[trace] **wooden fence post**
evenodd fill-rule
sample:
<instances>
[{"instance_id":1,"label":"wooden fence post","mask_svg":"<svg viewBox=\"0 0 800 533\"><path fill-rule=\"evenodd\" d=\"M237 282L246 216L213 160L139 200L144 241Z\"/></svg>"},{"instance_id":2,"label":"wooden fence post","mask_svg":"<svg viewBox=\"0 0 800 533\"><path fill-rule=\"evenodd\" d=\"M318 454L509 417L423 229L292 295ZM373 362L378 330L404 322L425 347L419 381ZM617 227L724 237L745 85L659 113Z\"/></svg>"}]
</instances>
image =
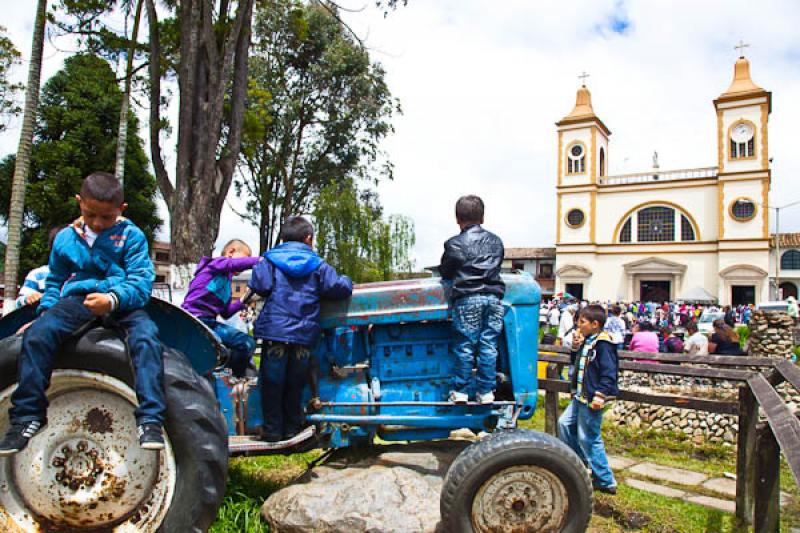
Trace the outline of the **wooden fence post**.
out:
<instances>
[{"instance_id":1,"label":"wooden fence post","mask_svg":"<svg viewBox=\"0 0 800 533\"><path fill-rule=\"evenodd\" d=\"M545 432L549 434L557 437L558 404L559 392L548 390L545 396ZM549 363L546 368L546 377L549 379L559 379L559 365L553 363Z\"/></svg>"},{"instance_id":2,"label":"wooden fence post","mask_svg":"<svg viewBox=\"0 0 800 533\"><path fill-rule=\"evenodd\" d=\"M755 463L756 423L758 419L758 407L753 394L750 389L749 385L745 384L739 387L739 405L737 451L737 475L736 482L735 515L742 525L752 525L753 519L755 480Z\"/></svg>"},{"instance_id":3,"label":"wooden fence post","mask_svg":"<svg viewBox=\"0 0 800 533\"><path fill-rule=\"evenodd\" d=\"M755 463L755 479L756 477L754 504L754 531L758 533L779 533L779 528L780 502L779 503L780 483L779 467L780 463L780 450L771 427L767 424L760 424L757 431L755 451L756 458Z\"/></svg>"}]
</instances>

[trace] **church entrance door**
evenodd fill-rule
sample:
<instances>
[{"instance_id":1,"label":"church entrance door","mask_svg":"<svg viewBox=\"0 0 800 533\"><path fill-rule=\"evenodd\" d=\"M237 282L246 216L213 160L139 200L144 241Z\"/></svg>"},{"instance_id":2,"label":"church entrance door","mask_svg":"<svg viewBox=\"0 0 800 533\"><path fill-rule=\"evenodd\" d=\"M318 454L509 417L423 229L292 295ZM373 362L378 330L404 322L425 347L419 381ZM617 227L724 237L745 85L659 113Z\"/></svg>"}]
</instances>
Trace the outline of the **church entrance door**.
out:
<instances>
[{"instance_id":1,"label":"church entrance door","mask_svg":"<svg viewBox=\"0 0 800 533\"><path fill-rule=\"evenodd\" d=\"M733 306L745 305L755 303L755 285L733 285L731 288L731 302Z\"/></svg>"},{"instance_id":2,"label":"church entrance door","mask_svg":"<svg viewBox=\"0 0 800 533\"><path fill-rule=\"evenodd\" d=\"M644 280L640 282L640 301L645 302L651 301L654 302L664 302L670 300L671 288L671 282L664 280Z\"/></svg>"},{"instance_id":3,"label":"church entrance door","mask_svg":"<svg viewBox=\"0 0 800 533\"><path fill-rule=\"evenodd\" d=\"M797 299L798 297L798 290L797 286L793 283L789 282L784 282L780 284L780 290L782 291L782 295L780 299L786 299L791 296Z\"/></svg>"},{"instance_id":4,"label":"church entrance door","mask_svg":"<svg viewBox=\"0 0 800 533\"><path fill-rule=\"evenodd\" d=\"M583 299L583 283L566 283L565 286L565 291L571 295L577 300L582 301Z\"/></svg>"}]
</instances>

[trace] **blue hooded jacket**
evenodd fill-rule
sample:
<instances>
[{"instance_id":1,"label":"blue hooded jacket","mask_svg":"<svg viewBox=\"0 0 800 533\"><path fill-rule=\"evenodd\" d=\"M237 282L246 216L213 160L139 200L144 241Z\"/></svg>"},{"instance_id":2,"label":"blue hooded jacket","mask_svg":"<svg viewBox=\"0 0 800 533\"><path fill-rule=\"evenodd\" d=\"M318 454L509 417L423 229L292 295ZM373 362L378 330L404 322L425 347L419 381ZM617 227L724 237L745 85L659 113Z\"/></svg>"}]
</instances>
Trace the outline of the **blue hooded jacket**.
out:
<instances>
[{"instance_id":1,"label":"blue hooded jacket","mask_svg":"<svg viewBox=\"0 0 800 533\"><path fill-rule=\"evenodd\" d=\"M264 253L265 260L254 266L249 288L266 299L264 306L254 325L254 334L256 338L313 347L319 342L320 332L319 320L321 299L347 299L352 293L352 281L346 276L340 275L308 246L303 243L293 241L284 243Z\"/></svg>"},{"instance_id":2,"label":"blue hooded jacket","mask_svg":"<svg viewBox=\"0 0 800 533\"><path fill-rule=\"evenodd\" d=\"M45 282L45 289L36 312L41 313L50 308L63 296L84 295L91 293L114 293L118 300L117 311L123 312L143 308L149 300L155 273L149 253L146 237L140 229L130 221L120 217L114 226L102 231L90 248L82 233L81 219L60 231L55 238L49 261L50 270Z\"/></svg>"}]
</instances>

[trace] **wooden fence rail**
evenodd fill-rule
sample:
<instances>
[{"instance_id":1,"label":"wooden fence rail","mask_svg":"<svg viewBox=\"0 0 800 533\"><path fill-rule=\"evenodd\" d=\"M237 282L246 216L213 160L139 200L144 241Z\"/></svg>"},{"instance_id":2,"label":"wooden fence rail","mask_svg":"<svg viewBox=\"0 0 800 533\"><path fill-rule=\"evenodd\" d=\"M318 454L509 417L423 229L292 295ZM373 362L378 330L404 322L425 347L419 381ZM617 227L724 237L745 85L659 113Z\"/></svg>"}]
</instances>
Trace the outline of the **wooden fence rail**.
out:
<instances>
[{"instance_id":1,"label":"wooden fence rail","mask_svg":"<svg viewBox=\"0 0 800 533\"><path fill-rule=\"evenodd\" d=\"M739 393L736 401L715 400L675 394L659 394L621 389L618 399L632 402L665 406L738 416L736 506L736 516L744 524L753 525L757 533L779 531L779 476L780 454L782 450L798 486L800 486L800 421L784 402L775 387L785 382L800 391L800 369L788 360L741 356L693 356L678 354L650 353L619 351L619 369L651 375L669 375L702 378L739 383ZM539 361L548 362L546 378L539 380L539 389L545 390L545 432L555 435L557 430L558 408L558 394L569 392L569 383L562 379L562 371L570 362L570 350L562 346L539 345ZM765 413L767 423L759 424L759 408Z\"/></svg>"}]
</instances>

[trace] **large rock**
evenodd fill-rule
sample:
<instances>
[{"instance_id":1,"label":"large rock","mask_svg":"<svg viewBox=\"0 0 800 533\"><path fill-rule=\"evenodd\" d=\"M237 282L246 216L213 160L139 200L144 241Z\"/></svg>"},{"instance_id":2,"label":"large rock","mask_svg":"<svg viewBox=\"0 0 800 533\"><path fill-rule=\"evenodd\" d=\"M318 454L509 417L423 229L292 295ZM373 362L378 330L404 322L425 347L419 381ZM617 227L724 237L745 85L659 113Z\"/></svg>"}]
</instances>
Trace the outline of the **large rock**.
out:
<instances>
[{"instance_id":1,"label":"large rock","mask_svg":"<svg viewBox=\"0 0 800 533\"><path fill-rule=\"evenodd\" d=\"M361 453L357 460L347 450L311 472L310 479L305 483L289 486L271 495L262 506L262 515L270 525L271 531L292 533L423 532L436 532L440 518L439 500L443 479L450 465L469 442L452 440L406 445L375 446L365 459Z\"/></svg>"}]
</instances>

